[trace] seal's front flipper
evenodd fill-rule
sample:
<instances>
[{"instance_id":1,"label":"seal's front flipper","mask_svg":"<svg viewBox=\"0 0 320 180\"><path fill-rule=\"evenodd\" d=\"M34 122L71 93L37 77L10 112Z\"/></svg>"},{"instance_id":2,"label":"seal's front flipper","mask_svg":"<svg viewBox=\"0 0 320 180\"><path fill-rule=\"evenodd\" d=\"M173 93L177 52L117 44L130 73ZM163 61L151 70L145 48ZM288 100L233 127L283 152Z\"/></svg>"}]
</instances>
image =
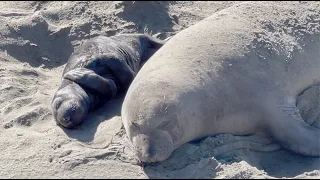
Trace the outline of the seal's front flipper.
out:
<instances>
[{"instance_id":1,"label":"seal's front flipper","mask_svg":"<svg viewBox=\"0 0 320 180\"><path fill-rule=\"evenodd\" d=\"M307 124L302 118L298 109L295 105L291 104L286 104L284 105L269 107L271 111L269 115L270 121L267 122L269 126L269 130L274 137L286 148L294 152L305 155L310 156L320 156L320 130Z\"/></svg>"},{"instance_id":2,"label":"seal's front flipper","mask_svg":"<svg viewBox=\"0 0 320 180\"><path fill-rule=\"evenodd\" d=\"M149 35L144 35L146 36L142 38L146 38L146 43L147 41L148 45L149 48L158 49L160 48L167 42L168 38L164 40L159 39L151 36Z\"/></svg>"},{"instance_id":3,"label":"seal's front flipper","mask_svg":"<svg viewBox=\"0 0 320 180\"><path fill-rule=\"evenodd\" d=\"M117 88L115 83L112 79L108 79L101 76L97 74L93 71L85 68L77 68L72 70L71 70L64 75L63 78L70 80L76 83L85 88L89 89L94 92L96 92L105 96L105 98L113 98L115 97L117 92Z\"/></svg>"}]
</instances>

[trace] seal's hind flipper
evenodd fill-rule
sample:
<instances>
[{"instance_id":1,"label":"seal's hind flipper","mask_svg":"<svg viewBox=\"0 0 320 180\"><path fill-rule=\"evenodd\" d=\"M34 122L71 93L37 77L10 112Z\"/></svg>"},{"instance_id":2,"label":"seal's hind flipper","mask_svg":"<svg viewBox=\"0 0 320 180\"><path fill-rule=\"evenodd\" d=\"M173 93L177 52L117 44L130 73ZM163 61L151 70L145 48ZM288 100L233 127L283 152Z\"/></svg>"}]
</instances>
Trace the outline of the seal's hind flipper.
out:
<instances>
[{"instance_id":1,"label":"seal's hind flipper","mask_svg":"<svg viewBox=\"0 0 320 180\"><path fill-rule=\"evenodd\" d=\"M72 70L71 70L64 75L63 78L70 80L76 83L85 88L89 89L94 92L96 92L105 96L105 98L113 98L115 97L117 92L117 88L115 83L112 79L108 79L101 76L97 74L93 71L85 68L77 68Z\"/></svg>"}]
</instances>

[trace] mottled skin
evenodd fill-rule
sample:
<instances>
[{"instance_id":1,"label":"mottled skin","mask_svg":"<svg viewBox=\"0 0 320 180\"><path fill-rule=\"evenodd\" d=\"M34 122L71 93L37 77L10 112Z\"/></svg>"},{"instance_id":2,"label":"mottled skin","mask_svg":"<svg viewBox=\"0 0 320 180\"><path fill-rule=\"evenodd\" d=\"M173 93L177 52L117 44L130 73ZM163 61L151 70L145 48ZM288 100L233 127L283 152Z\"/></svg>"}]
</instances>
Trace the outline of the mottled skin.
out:
<instances>
[{"instance_id":1,"label":"mottled skin","mask_svg":"<svg viewBox=\"0 0 320 180\"><path fill-rule=\"evenodd\" d=\"M193 140L216 134L225 133L236 135L247 135L262 134L271 136L285 148L291 151L308 156L320 156L320 130L307 124L302 118L296 106L296 97L306 89L315 84L320 83L320 45L319 2L267 2L245 2L221 11L180 32L173 37L147 61L130 86L122 106L122 120L128 136L135 147L137 155L142 162L154 162L166 160L173 151L183 144ZM284 50L288 45L300 47L293 50L289 48Z\"/></svg>"},{"instance_id":2,"label":"mottled skin","mask_svg":"<svg viewBox=\"0 0 320 180\"><path fill-rule=\"evenodd\" d=\"M72 54L67 63L62 75L61 84L54 96L52 101L52 105L54 117L58 125L61 125L66 128L72 128L82 123L90 111L92 111L100 107L111 99L118 95L124 94L139 70L143 65L165 42L161 40L144 34L122 34L110 37L100 36L91 39L87 41L78 49Z\"/></svg>"}]
</instances>

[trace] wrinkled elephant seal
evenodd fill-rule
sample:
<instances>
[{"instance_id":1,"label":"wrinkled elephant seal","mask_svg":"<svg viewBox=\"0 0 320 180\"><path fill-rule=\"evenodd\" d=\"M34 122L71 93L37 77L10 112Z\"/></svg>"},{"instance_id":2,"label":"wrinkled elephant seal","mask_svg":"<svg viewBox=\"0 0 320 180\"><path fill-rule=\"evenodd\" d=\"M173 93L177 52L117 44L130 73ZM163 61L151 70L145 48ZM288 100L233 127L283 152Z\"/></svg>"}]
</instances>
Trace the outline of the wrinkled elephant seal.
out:
<instances>
[{"instance_id":1,"label":"wrinkled elephant seal","mask_svg":"<svg viewBox=\"0 0 320 180\"><path fill-rule=\"evenodd\" d=\"M129 88L122 106L122 120L128 136L136 150L137 156L142 162L151 162L162 161L168 158L175 149L187 142L208 136L223 133L227 133L235 135L245 135L262 134L271 136L285 148L300 154L310 156L320 156L320 130L309 125L303 120L296 106L296 97L306 89L312 85L320 82L320 26L319 22L320 2L291 2L245 2L220 11L175 35L160 49L155 53L141 69Z\"/></svg>"},{"instance_id":2,"label":"wrinkled elephant seal","mask_svg":"<svg viewBox=\"0 0 320 180\"><path fill-rule=\"evenodd\" d=\"M165 43L163 41L144 34L122 34L110 37L98 36L87 41L76 51L70 57L63 72L61 85L55 94L52 101L53 114L57 124L67 128L72 128L82 123L89 112L98 108L117 95L125 92L141 67L150 57L155 52Z\"/></svg>"}]
</instances>

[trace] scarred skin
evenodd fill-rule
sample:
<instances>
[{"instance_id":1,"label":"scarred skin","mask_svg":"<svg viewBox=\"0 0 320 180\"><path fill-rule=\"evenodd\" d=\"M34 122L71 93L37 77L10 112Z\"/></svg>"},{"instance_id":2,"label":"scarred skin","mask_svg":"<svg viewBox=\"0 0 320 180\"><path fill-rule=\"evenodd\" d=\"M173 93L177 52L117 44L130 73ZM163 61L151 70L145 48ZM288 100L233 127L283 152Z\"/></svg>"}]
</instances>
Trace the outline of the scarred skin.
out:
<instances>
[{"instance_id":1,"label":"scarred skin","mask_svg":"<svg viewBox=\"0 0 320 180\"><path fill-rule=\"evenodd\" d=\"M100 36L91 39L87 41L78 49L70 57L63 72L60 86L53 97L52 104L53 114L57 124L67 128L72 128L82 123L88 114L90 112L97 109L114 97L121 95L126 91L139 70L143 65L165 42L159 39L143 34L123 34L110 37Z\"/></svg>"}]
</instances>

